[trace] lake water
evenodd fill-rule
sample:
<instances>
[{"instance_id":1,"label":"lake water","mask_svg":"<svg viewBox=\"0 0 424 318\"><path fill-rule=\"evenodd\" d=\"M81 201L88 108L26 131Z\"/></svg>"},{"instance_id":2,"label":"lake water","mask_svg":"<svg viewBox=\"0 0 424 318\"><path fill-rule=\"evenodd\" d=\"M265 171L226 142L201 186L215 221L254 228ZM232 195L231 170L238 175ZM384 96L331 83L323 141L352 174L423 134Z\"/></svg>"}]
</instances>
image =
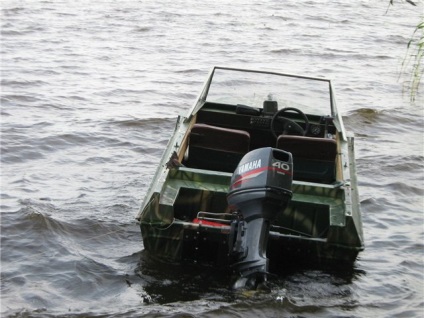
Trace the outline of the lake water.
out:
<instances>
[{"instance_id":1,"label":"lake water","mask_svg":"<svg viewBox=\"0 0 424 318\"><path fill-rule=\"evenodd\" d=\"M413 103L408 96L408 76L402 74L402 63L407 53L406 45L423 14L423 2L414 7L400 0L388 10L389 0L282 1L264 0L259 3L239 0L71 1L22 1L2 0L1 22L2 89L1 108L1 317L422 317L424 313L423 120L423 87ZM339 108L343 110L346 126L356 134L356 153L366 247L352 268L340 271L317 269L293 269L272 280L270 293L238 293L229 289L225 278L212 271L154 262L145 255L135 216L178 116L189 110L212 65L264 69L330 78L334 81Z\"/></svg>"}]
</instances>

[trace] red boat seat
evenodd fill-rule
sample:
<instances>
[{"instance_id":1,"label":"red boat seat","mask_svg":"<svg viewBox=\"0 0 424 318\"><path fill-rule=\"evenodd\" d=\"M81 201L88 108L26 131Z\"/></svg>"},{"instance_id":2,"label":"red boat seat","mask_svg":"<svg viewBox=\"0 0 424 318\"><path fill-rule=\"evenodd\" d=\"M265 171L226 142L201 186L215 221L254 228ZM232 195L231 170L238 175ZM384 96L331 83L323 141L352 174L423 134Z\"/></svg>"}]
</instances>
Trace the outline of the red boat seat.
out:
<instances>
[{"instance_id":1,"label":"red boat seat","mask_svg":"<svg viewBox=\"0 0 424 318\"><path fill-rule=\"evenodd\" d=\"M249 151L250 139L250 134L246 131L218 127L205 124L195 124L192 128L189 136L188 159L185 165L189 167L228 172L234 172L241 158Z\"/></svg>"},{"instance_id":2,"label":"red boat seat","mask_svg":"<svg viewBox=\"0 0 424 318\"><path fill-rule=\"evenodd\" d=\"M277 148L292 153L293 159L293 171L294 169L293 179L303 181L323 183L333 183L336 178L335 166L337 151L337 144L334 139L309 137L290 135L280 135L277 140Z\"/></svg>"}]
</instances>

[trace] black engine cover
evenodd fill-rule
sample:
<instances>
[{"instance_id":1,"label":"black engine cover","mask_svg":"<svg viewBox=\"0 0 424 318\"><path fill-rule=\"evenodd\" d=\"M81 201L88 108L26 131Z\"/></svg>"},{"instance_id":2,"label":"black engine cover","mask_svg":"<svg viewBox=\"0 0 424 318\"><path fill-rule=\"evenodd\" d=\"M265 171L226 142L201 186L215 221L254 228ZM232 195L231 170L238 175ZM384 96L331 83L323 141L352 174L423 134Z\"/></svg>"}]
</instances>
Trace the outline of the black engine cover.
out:
<instances>
[{"instance_id":1,"label":"black engine cover","mask_svg":"<svg viewBox=\"0 0 424 318\"><path fill-rule=\"evenodd\" d=\"M232 209L238 211L242 223L232 228L237 229L237 241L232 252L239 256L234 265L242 277L252 277L265 279L268 271L268 260L266 256L267 243L271 221L287 207L292 195L291 191L293 166L291 153L272 148L260 148L250 152L243 157L232 176L230 190L227 196L227 201Z\"/></svg>"}]
</instances>

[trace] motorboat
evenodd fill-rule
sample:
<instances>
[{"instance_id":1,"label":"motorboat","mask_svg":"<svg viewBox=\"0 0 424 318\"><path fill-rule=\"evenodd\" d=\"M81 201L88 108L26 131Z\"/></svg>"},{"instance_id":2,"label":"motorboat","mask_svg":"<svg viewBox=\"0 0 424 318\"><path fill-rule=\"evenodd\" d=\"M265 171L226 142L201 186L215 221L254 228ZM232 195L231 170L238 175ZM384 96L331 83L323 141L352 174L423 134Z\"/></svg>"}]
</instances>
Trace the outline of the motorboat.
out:
<instances>
[{"instance_id":1,"label":"motorboat","mask_svg":"<svg viewBox=\"0 0 424 318\"><path fill-rule=\"evenodd\" d=\"M359 252L364 249L364 242L356 172L353 134L345 130L341 114L338 110L331 81L326 78L303 76L271 71L254 70L216 66L212 68L200 93L186 116L179 116L173 133L159 163L136 219L140 225L144 248L153 257L173 262L187 262L231 270L238 278L238 286L256 286L277 270L281 270L287 264L299 263L314 264L353 264Z\"/></svg>"}]
</instances>

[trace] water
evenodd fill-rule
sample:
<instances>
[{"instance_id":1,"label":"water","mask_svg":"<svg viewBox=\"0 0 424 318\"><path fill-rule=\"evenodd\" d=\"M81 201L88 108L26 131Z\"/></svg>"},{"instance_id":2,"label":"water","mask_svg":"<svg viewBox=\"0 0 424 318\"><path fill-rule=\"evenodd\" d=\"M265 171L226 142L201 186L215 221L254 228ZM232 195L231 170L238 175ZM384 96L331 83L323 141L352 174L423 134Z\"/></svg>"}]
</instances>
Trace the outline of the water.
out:
<instances>
[{"instance_id":1,"label":"water","mask_svg":"<svg viewBox=\"0 0 424 318\"><path fill-rule=\"evenodd\" d=\"M18 1L2 0L1 196L1 317L420 317L424 314L423 231L423 87L414 104L406 93L409 78L401 73L407 43L423 12L423 2L416 7L399 1L386 13L389 1L279 1L265 0L258 4L247 1L166 1ZM319 269L290 269L271 280L271 293L237 293L228 289L227 278L214 272L155 262L145 255L139 230L134 218L174 126L176 116L187 111L197 95L212 65L232 66L276 70L315 76L325 76L334 80L339 106L344 112L346 126L356 134L356 150L366 246L353 268L342 271Z\"/></svg>"}]
</instances>

